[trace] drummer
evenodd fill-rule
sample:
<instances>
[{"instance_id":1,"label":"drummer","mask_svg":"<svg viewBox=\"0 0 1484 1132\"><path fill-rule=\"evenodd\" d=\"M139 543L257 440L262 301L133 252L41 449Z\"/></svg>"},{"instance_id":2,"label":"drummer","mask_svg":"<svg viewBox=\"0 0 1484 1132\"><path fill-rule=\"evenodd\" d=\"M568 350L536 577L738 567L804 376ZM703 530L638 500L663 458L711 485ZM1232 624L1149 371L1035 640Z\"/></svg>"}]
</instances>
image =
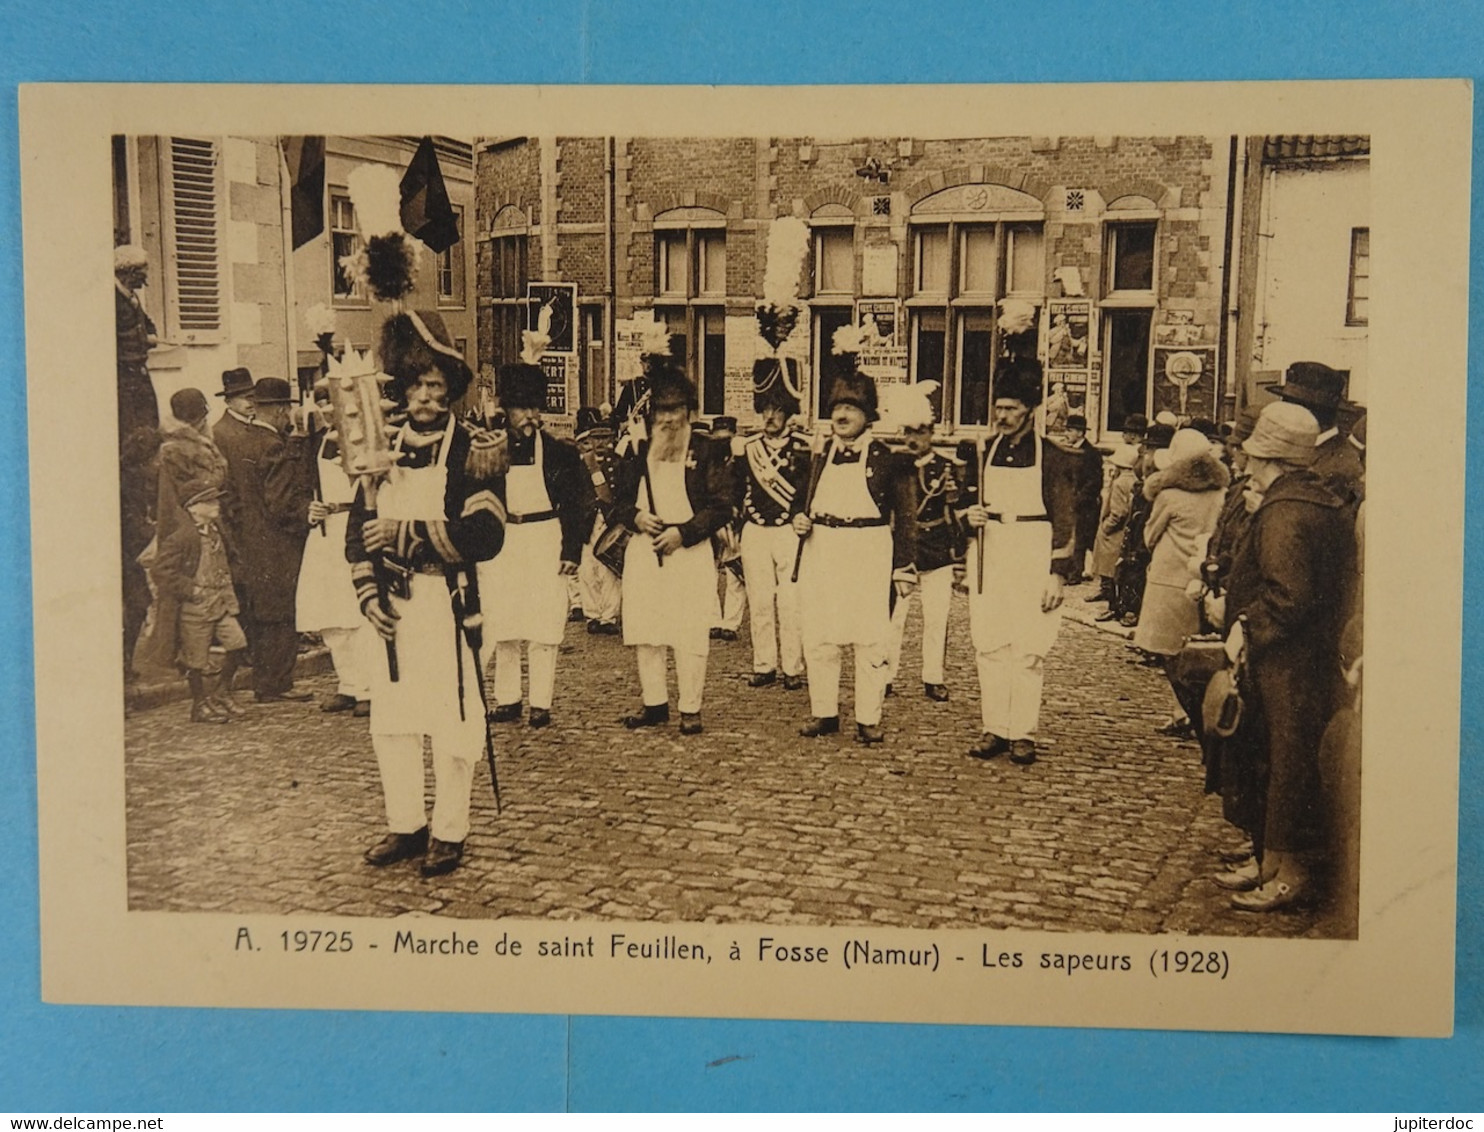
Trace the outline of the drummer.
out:
<instances>
[{"instance_id":1,"label":"drummer","mask_svg":"<svg viewBox=\"0 0 1484 1132\"><path fill-rule=\"evenodd\" d=\"M1003 363L993 386L993 437L986 449L966 450L977 474L975 501L962 512L975 535L968 559L970 626L979 676L983 735L969 755L988 760L1006 752L1017 765L1034 763L1043 680L1043 663L1059 632L1064 579L1074 571L1076 459L1036 431L1033 419L1042 394L1042 367L1032 358Z\"/></svg>"},{"instance_id":2,"label":"drummer","mask_svg":"<svg viewBox=\"0 0 1484 1132\"><path fill-rule=\"evenodd\" d=\"M613 521L635 532L625 550L622 590L624 644L635 646L642 700L642 708L622 721L630 729L656 726L670 721L665 650L674 654L682 735L702 732L701 708L709 644L709 627L716 598L716 575L710 537L733 517L729 497L728 448L691 429L692 414L698 405L696 388L671 361L648 357L649 398L644 424L648 439L636 445L619 466Z\"/></svg>"}]
</instances>

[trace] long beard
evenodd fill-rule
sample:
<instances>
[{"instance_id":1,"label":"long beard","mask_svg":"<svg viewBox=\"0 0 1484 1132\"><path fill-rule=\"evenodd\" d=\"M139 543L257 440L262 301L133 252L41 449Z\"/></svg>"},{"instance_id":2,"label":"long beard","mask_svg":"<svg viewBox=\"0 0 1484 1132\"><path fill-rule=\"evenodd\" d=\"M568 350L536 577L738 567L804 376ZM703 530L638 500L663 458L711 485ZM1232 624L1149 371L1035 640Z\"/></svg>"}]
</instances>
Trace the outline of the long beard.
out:
<instances>
[{"instance_id":1,"label":"long beard","mask_svg":"<svg viewBox=\"0 0 1484 1132\"><path fill-rule=\"evenodd\" d=\"M682 425L672 428L654 428L651 434L651 453L656 460L663 462L677 462L682 458L687 446L689 430L688 426Z\"/></svg>"}]
</instances>

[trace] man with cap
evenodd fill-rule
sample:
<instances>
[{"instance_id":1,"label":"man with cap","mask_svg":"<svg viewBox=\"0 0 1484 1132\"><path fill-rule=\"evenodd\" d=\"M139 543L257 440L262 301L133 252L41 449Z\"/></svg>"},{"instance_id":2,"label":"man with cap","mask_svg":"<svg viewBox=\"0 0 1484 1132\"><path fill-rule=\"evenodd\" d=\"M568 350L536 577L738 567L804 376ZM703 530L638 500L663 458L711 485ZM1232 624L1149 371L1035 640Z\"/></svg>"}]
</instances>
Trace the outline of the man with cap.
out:
<instances>
[{"instance_id":1,"label":"man with cap","mask_svg":"<svg viewBox=\"0 0 1484 1132\"><path fill-rule=\"evenodd\" d=\"M238 589L253 671L253 686L257 702L308 701L313 694L293 688L293 672L298 646L295 599L312 495L301 438L288 436L292 396L289 384L281 378L260 378L251 390L254 409L250 439L223 453L228 462L227 505L223 510L229 518L228 537L233 556L233 579Z\"/></svg>"},{"instance_id":2,"label":"man with cap","mask_svg":"<svg viewBox=\"0 0 1484 1132\"><path fill-rule=\"evenodd\" d=\"M940 383L927 381L889 387L890 398L883 394L882 427L901 430L916 480L915 522L917 589L922 607L921 677L925 697L937 703L950 699L945 677L946 640L955 564L962 561L965 549L964 529L955 509L960 498L965 470L962 463L933 449L934 398ZM889 652L888 688L896 682L911 599L910 593L899 598L892 613L892 633Z\"/></svg>"},{"instance_id":3,"label":"man with cap","mask_svg":"<svg viewBox=\"0 0 1484 1132\"><path fill-rule=\"evenodd\" d=\"M888 678L892 606L916 586L916 479L910 462L873 435L870 425L878 419L878 398L874 380L854 368L836 379L828 398L831 434L825 449L817 455L817 482L805 508L793 517L794 532L804 541L799 580L802 627L812 715L799 732L809 738L838 733L841 650L846 645L854 650L856 740L867 747L884 741L881 717Z\"/></svg>"},{"instance_id":4,"label":"man with cap","mask_svg":"<svg viewBox=\"0 0 1484 1132\"><path fill-rule=\"evenodd\" d=\"M984 580L969 587L970 628L975 650L981 698L982 739L969 753L986 760L1008 752L1011 760L1023 766L1034 762L1044 674L1044 660L1059 632L1064 581L1074 571L1076 470L1072 456L1034 430L1034 412L1041 399L1042 379L1040 365L1032 359L1004 363L994 383L992 409L995 434L981 457L975 453L975 501L963 514L976 533L968 565L969 577Z\"/></svg>"},{"instance_id":5,"label":"man with cap","mask_svg":"<svg viewBox=\"0 0 1484 1132\"><path fill-rule=\"evenodd\" d=\"M1115 598L1110 608L1115 609L1123 625L1131 628L1137 625L1145 589L1150 553L1144 538L1145 525L1149 517L1151 502L1143 491L1143 484L1155 471L1155 453L1169 448L1175 432L1173 426L1157 421L1145 430L1139 446L1139 456L1135 469L1136 477L1129 516L1125 525L1120 555L1115 575Z\"/></svg>"},{"instance_id":6,"label":"man with cap","mask_svg":"<svg viewBox=\"0 0 1484 1132\"><path fill-rule=\"evenodd\" d=\"M1247 456L1246 506L1251 515L1234 553L1225 596L1209 602L1208 613L1231 633L1240 622L1245 651L1244 713L1237 737L1223 749L1223 774L1249 775L1256 804L1243 822L1254 843L1254 862L1219 879L1224 887L1241 889L1231 902L1238 910L1278 911L1308 898L1310 856L1320 848L1324 803L1318 756L1323 732L1338 702L1341 677L1339 646L1343 615L1343 593L1333 580L1354 570L1353 524L1346 503L1313 472L1320 426L1308 409L1296 403L1266 405L1243 449Z\"/></svg>"},{"instance_id":7,"label":"man with cap","mask_svg":"<svg viewBox=\"0 0 1484 1132\"><path fill-rule=\"evenodd\" d=\"M502 366L498 375L498 397L504 410L510 464L505 480L506 531L502 552L479 566L479 583L485 611L486 636L494 643L494 722L513 722L522 716L521 647L524 643L529 673L530 728L542 728L550 724L558 649L563 636L569 608L568 578L577 575L588 514L589 487L576 446L553 436L541 426L548 383L540 366L523 361Z\"/></svg>"},{"instance_id":8,"label":"man with cap","mask_svg":"<svg viewBox=\"0 0 1484 1132\"><path fill-rule=\"evenodd\" d=\"M349 516L346 549L362 611L381 637L393 644L399 672L395 681L385 656L372 666L371 736L381 775L389 833L365 854L366 863L378 868L420 856L423 877L441 876L458 868L464 854L474 770L488 737L479 655L481 616L476 564L496 556L503 542L505 507L497 491L504 455L504 437L476 437L450 408L467 390L472 375L437 312L407 311L386 320L380 338L381 369L393 379L388 392L405 403L407 417L390 442L397 463L377 490L373 514L362 491ZM431 742L435 798L430 824L425 805L424 738ZM377 582L377 557L397 581L383 593Z\"/></svg>"},{"instance_id":9,"label":"man with cap","mask_svg":"<svg viewBox=\"0 0 1484 1132\"><path fill-rule=\"evenodd\" d=\"M710 634L711 639L736 642L748 605L748 598L743 577L744 567L741 559L739 539L733 524L729 523L719 530L713 541L719 579L718 595ZM727 454L729 482L733 477L737 431L737 420L733 415L720 415L711 420L709 434L713 441L723 446Z\"/></svg>"},{"instance_id":10,"label":"man with cap","mask_svg":"<svg viewBox=\"0 0 1484 1132\"><path fill-rule=\"evenodd\" d=\"M1358 451L1341 435L1338 425L1339 412L1345 404L1344 391L1346 375L1319 362L1301 361L1289 365L1282 384L1267 387L1284 401L1302 406L1313 415L1320 429L1315 460L1309 470L1350 505L1356 504L1362 496L1365 470Z\"/></svg>"},{"instance_id":11,"label":"man with cap","mask_svg":"<svg viewBox=\"0 0 1484 1132\"><path fill-rule=\"evenodd\" d=\"M643 439L620 461L613 520L634 532L625 549L623 573L623 642L635 647L642 702L640 710L623 719L629 730L661 725L670 719L665 650L673 652L682 735L699 734L711 619L716 596L716 568L710 539L731 517L727 448L693 430L690 423L698 402L695 386L668 360L653 355L646 358L649 399L643 415Z\"/></svg>"},{"instance_id":12,"label":"man with cap","mask_svg":"<svg viewBox=\"0 0 1484 1132\"><path fill-rule=\"evenodd\" d=\"M798 593L792 574L799 542L790 522L803 506L809 473L809 443L787 425L800 408L799 399L789 381L786 359L768 358L754 362L752 403L762 422L761 432L745 441L733 463L733 503L740 528L741 566L746 586L754 666L747 683L757 689L776 683L780 670L785 691L803 688L804 662Z\"/></svg>"},{"instance_id":13,"label":"man with cap","mask_svg":"<svg viewBox=\"0 0 1484 1132\"><path fill-rule=\"evenodd\" d=\"M1086 559L1096 541L1103 486L1103 456L1087 439L1087 421L1082 413L1074 413L1066 417L1063 448L1074 457L1076 504L1075 544L1073 554L1073 570L1066 580L1068 584L1078 584L1085 579L1084 571Z\"/></svg>"},{"instance_id":14,"label":"man with cap","mask_svg":"<svg viewBox=\"0 0 1484 1132\"><path fill-rule=\"evenodd\" d=\"M596 556L600 541L609 529L608 519L614 500L614 481L616 466L613 431L599 410L586 405L578 410L574 438L585 474L592 486L588 496L588 512L583 521L583 529L588 532L578 570L578 582L581 608L590 634L617 634L621 600L621 584L618 574Z\"/></svg>"}]
</instances>

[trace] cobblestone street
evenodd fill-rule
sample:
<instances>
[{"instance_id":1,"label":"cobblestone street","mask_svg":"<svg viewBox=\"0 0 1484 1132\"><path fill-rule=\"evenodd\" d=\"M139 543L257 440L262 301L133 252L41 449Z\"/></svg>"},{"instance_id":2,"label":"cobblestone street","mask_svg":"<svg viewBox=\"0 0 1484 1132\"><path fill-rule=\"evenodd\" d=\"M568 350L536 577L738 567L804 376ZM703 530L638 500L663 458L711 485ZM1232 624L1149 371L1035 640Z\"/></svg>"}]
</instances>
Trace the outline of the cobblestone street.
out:
<instances>
[{"instance_id":1,"label":"cobblestone street","mask_svg":"<svg viewBox=\"0 0 1484 1132\"><path fill-rule=\"evenodd\" d=\"M846 688L841 736L810 741L795 734L808 713L807 693L745 687L751 656L747 640L712 644L702 736L682 739L675 725L630 734L618 720L638 702L633 654L619 640L567 627L551 727L535 732L521 722L495 728L504 811L497 817L485 766L475 776L473 822L464 866L449 877L423 881L414 862L376 871L362 863L361 853L385 832L377 768L364 720L321 713L314 704L253 705L229 726L192 725L182 701L137 711L126 722L129 901L131 909L388 916L414 911L447 916L1001 928L1276 936L1323 935L1326 927L1311 911L1258 916L1233 911L1208 876L1220 867L1214 851L1235 841L1215 799L1203 796L1198 747L1152 734L1168 718L1170 699L1162 673L1138 666L1122 635L1091 626L1088 607L1074 597L1048 665L1039 762L1030 767L966 757L980 729L965 597L955 594L950 627L947 704L927 701L917 678L918 612L912 612L896 694L886 702L886 744L868 750L855 743ZM334 679L324 674L304 685L328 694Z\"/></svg>"}]
</instances>

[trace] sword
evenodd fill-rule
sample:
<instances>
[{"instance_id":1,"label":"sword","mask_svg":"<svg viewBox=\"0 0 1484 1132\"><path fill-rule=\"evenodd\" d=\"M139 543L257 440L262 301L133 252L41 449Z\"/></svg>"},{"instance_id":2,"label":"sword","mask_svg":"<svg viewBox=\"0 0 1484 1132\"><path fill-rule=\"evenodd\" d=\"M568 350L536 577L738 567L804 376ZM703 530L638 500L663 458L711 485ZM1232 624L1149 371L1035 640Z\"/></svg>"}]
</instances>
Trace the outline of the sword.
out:
<instances>
[{"instance_id":1,"label":"sword","mask_svg":"<svg viewBox=\"0 0 1484 1132\"><path fill-rule=\"evenodd\" d=\"M490 773L493 793L499 815L502 811L502 803L489 718L489 707L481 655L482 635L482 619L479 614L469 614L468 607L469 574L461 570L452 594L455 604L455 616L464 638L468 643L474 664L475 682L480 701L482 717L484 721L484 750ZM461 720L463 717L463 650L461 646L458 650L458 686Z\"/></svg>"},{"instance_id":2,"label":"sword","mask_svg":"<svg viewBox=\"0 0 1484 1132\"><path fill-rule=\"evenodd\" d=\"M985 446L983 436L975 438L976 466L976 492L981 509L985 507L984 494L985 466ZM982 524L976 531L976 593L982 596L984 580L985 529Z\"/></svg>"},{"instance_id":3,"label":"sword","mask_svg":"<svg viewBox=\"0 0 1484 1132\"><path fill-rule=\"evenodd\" d=\"M811 465L803 512L806 516L812 509L818 485L825 463L827 443L824 433L816 429L811 441ZM800 535L791 577L792 584L798 582L806 537Z\"/></svg>"}]
</instances>

